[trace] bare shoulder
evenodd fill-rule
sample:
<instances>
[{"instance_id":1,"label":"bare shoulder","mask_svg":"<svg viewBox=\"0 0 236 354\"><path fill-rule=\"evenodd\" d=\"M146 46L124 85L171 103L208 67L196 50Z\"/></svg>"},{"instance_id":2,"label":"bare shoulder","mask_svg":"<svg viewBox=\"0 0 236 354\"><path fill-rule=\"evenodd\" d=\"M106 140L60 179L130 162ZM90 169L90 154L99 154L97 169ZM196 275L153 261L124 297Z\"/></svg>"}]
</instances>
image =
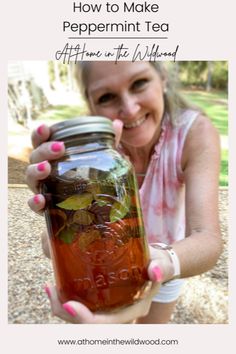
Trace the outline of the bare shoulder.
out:
<instances>
[{"instance_id":1,"label":"bare shoulder","mask_svg":"<svg viewBox=\"0 0 236 354\"><path fill-rule=\"evenodd\" d=\"M219 134L217 130L209 118L205 116L200 114L193 123L191 127L187 136L186 143L187 146L193 144L200 142L199 147L207 145L211 145L215 142L219 142Z\"/></svg>"},{"instance_id":2,"label":"bare shoulder","mask_svg":"<svg viewBox=\"0 0 236 354\"><path fill-rule=\"evenodd\" d=\"M207 117L201 114L199 114L192 125L189 132L190 135L198 134L199 136L199 133L204 135L207 134L215 135L216 137L219 136L217 129L216 129L211 120Z\"/></svg>"},{"instance_id":3,"label":"bare shoulder","mask_svg":"<svg viewBox=\"0 0 236 354\"><path fill-rule=\"evenodd\" d=\"M182 160L182 165L184 169L189 163L200 160L209 160L213 159L212 162L220 159L220 139L219 134L217 130L214 126L209 118L205 116L200 114L196 119L192 125L187 135L183 151Z\"/></svg>"}]
</instances>

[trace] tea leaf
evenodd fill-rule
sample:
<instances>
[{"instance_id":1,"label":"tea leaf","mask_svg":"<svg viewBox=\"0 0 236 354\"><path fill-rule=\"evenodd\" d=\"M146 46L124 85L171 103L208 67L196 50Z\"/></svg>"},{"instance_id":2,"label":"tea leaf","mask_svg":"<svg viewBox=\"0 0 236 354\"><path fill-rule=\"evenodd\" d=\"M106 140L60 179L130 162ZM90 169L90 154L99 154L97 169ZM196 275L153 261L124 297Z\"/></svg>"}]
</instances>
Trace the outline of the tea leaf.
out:
<instances>
[{"instance_id":1,"label":"tea leaf","mask_svg":"<svg viewBox=\"0 0 236 354\"><path fill-rule=\"evenodd\" d=\"M110 194L96 194L95 196L94 194L94 198L98 203L96 204L100 204L98 205L102 206L109 204L110 205L115 202L119 200L114 196Z\"/></svg>"},{"instance_id":2,"label":"tea leaf","mask_svg":"<svg viewBox=\"0 0 236 354\"><path fill-rule=\"evenodd\" d=\"M122 202L120 202L116 201L112 206L110 213L110 222L115 222L125 217L126 214L128 213L130 205L130 198L127 194Z\"/></svg>"},{"instance_id":3,"label":"tea leaf","mask_svg":"<svg viewBox=\"0 0 236 354\"><path fill-rule=\"evenodd\" d=\"M118 220L122 219L127 213L129 209L124 205L121 204L117 202L115 202L112 207L110 213L110 222L116 222Z\"/></svg>"},{"instance_id":4,"label":"tea leaf","mask_svg":"<svg viewBox=\"0 0 236 354\"><path fill-rule=\"evenodd\" d=\"M96 201L96 204L101 207L108 205L111 205L111 198L110 198L105 195L100 195L98 194L94 196Z\"/></svg>"},{"instance_id":5,"label":"tea leaf","mask_svg":"<svg viewBox=\"0 0 236 354\"><path fill-rule=\"evenodd\" d=\"M74 238L76 233L74 232L76 231L74 231L69 228L65 228L59 233L59 237L64 243L69 244L73 241Z\"/></svg>"},{"instance_id":6,"label":"tea leaf","mask_svg":"<svg viewBox=\"0 0 236 354\"><path fill-rule=\"evenodd\" d=\"M82 251L86 251L87 247L92 243L97 240L101 238L101 235L99 231L97 230L91 230L88 232L84 232L80 233L78 244L80 248Z\"/></svg>"},{"instance_id":7,"label":"tea leaf","mask_svg":"<svg viewBox=\"0 0 236 354\"><path fill-rule=\"evenodd\" d=\"M99 198L96 202L98 206L102 207L107 205L108 203L108 202L104 200L99 200Z\"/></svg>"},{"instance_id":8,"label":"tea leaf","mask_svg":"<svg viewBox=\"0 0 236 354\"><path fill-rule=\"evenodd\" d=\"M78 210L74 213L73 218L73 223L76 223L82 225L89 225L93 222L94 216L93 214L88 211L84 210Z\"/></svg>"},{"instance_id":9,"label":"tea leaf","mask_svg":"<svg viewBox=\"0 0 236 354\"><path fill-rule=\"evenodd\" d=\"M91 203L93 199L93 197L91 193L85 193L78 195L80 194L73 195L62 202L57 204L58 207L68 210L75 210L82 209L88 207Z\"/></svg>"}]
</instances>

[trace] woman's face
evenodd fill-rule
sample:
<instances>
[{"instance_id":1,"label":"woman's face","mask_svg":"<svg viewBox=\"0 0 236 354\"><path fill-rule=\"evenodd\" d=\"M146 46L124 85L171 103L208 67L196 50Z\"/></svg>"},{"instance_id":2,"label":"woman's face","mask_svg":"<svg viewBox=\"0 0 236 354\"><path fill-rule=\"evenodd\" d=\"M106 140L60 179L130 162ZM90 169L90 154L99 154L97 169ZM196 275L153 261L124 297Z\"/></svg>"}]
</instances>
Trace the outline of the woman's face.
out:
<instances>
[{"instance_id":1,"label":"woman's face","mask_svg":"<svg viewBox=\"0 0 236 354\"><path fill-rule=\"evenodd\" d=\"M89 103L92 114L104 116L113 120L118 119L122 120L124 125L122 136L122 143L136 147L141 147L154 142L160 131L160 125L164 111L163 89L165 84L153 66L147 62L119 62L116 64L113 62L92 62L90 66L87 88L88 98Z\"/></svg>"}]
</instances>

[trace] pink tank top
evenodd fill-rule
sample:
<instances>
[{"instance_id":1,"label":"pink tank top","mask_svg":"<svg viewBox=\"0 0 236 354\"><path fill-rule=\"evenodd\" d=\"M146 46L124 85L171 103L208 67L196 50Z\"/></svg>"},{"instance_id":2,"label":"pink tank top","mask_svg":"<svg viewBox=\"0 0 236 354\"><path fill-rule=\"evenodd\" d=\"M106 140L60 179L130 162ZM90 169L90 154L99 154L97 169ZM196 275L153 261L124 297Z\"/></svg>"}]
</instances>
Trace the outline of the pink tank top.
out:
<instances>
[{"instance_id":1,"label":"pink tank top","mask_svg":"<svg viewBox=\"0 0 236 354\"><path fill-rule=\"evenodd\" d=\"M149 243L158 242L162 242L167 244L171 244L185 237L185 190L183 174L181 166L181 160L184 143L188 132L193 122L200 113L192 110L187 110L182 113L178 120L179 122L177 126L172 125L167 115L163 118L162 129L160 137L150 161L146 175L140 190L140 195L146 233Z\"/></svg>"}]
</instances>

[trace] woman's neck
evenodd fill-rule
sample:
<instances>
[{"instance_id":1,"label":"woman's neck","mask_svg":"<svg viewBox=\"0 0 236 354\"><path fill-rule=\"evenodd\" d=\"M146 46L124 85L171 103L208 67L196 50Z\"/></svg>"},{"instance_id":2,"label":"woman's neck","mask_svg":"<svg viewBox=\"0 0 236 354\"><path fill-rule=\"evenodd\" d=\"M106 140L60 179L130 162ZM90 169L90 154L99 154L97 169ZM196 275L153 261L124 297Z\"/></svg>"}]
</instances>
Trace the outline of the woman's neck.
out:
<instances>
[{"instance_id":1,"label":"woman's neck","mask_svg":"<svg viewBox=\"0 0 236 354\"><path fill-rule=\"evenodd\" d=\"M139 147L135 147L123 142L122 141L122 145L125 155L129 156L130 160L134 166L135 168L136 173L141 174L145 174L149 164L149 162L154 151L155 146L157 143L160 136L161 128L156 132L156 133L151 142L148 144L144 146Z\"/></svg>"},{"instance_id":2,"label":"woman's neck","mask_svg":"<svg viewBox=\"0 0 236 354\"><path fill-rule=\"evenodd\" d=\"M129 156L130 160L131 161L135 168L136 173L141 174L145 174L150 160L150 154L151 156L150 150L146 150L142 148L133 148L131 149L124 147L125 149L125 153Z\"/></svg>"}]
</instances>

